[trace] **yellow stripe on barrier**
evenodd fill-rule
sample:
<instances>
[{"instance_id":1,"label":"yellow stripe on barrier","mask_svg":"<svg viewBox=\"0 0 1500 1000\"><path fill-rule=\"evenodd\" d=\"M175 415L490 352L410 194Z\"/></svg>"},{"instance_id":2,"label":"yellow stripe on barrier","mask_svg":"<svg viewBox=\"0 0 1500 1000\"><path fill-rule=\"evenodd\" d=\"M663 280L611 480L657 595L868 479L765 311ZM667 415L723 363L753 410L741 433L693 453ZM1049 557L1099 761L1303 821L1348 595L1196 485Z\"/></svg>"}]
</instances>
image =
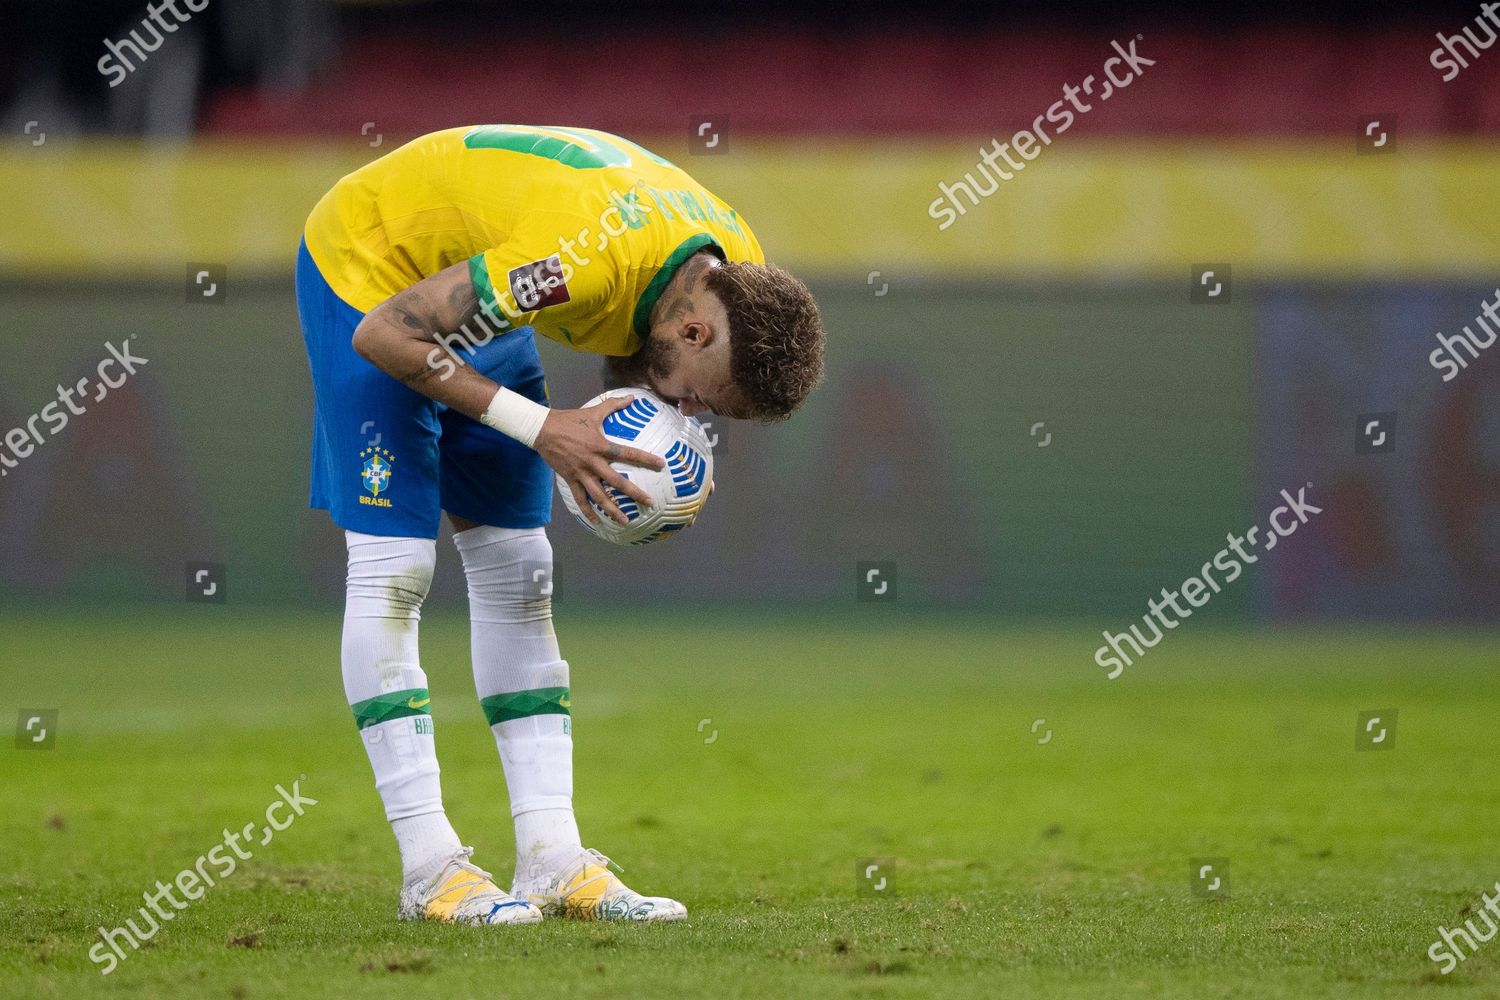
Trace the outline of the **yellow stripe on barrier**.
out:
<instances>
[{"instance_id":1,"label":"yellow stripe on barrier","mask_svg":"<svg viewBox=\"0 0 1500 1000\"><path fill-rule=\"evenodd\" d=\"M1352 134L1347 141L1178 143L1096 141L1064 135L1006 181L978 174L981 139L757 139L733 136L728 156L692 156L681 139L644 143L686 168L750 219L773 261L806 271L953 276L1178 276L1194 261L1229 261L1249 274L1312 276L1472 275L1500 270L1500 144L1402 142L1389 154L1357 155ZM238 275L289 273L305 214L333 181L379 152L356 140L346 146L242 141L149 147L132 143L67 144L58 138L43 145L0 146L0 190L7 192L7 218L0 230L0 265L8 274L34 277L179 278L187 261L225 263ZM942 231L928 208L967 173L994 192L966 211Z\"/></svg>"}]
</instances>

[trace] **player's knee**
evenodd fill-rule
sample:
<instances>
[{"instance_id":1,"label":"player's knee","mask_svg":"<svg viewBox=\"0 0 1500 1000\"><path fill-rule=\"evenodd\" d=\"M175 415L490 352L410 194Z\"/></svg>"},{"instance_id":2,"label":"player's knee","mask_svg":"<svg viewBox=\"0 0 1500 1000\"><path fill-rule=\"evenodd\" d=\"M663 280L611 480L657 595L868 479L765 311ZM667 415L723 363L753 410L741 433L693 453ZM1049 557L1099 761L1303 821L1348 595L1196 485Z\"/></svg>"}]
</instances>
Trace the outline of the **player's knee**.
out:
<instances>
[{"instance_id":1,"label":"player's knee","mask_svg":"<svg viewBox=\"0 0 1500 1000\"><path fill-rule=\"evenodd\" d=\"M351 602L360 600L377 602L392 617L416 617L431 587L436 561L435 541L431 539L371 536L346 531L349 553L347 595Z\"/></svg>"},{"instance_id":2,"label":"player's knee","mask_svg":"<svg viewBox=\"0 0 1500 1000\"><path fill-rule=\"evenodd\" d=\"M482 608L497 620L507 623L521 623L550 617L554 583L552 549L543 529L508 529L480 527L455 535L455 542L462 556L472 608Z\"/></svg>"},{"instance_id":3,"label":"player's knee","mask_svg":"<svg viewBox=\"0 0 1500 1000\"><path fill-rule=\"evenodd\" d=\"M393 611L418 612L429 592L433 577L433 565L407 567L384 579L382 583L386 598Z\"/></svg>"}]
</instances>

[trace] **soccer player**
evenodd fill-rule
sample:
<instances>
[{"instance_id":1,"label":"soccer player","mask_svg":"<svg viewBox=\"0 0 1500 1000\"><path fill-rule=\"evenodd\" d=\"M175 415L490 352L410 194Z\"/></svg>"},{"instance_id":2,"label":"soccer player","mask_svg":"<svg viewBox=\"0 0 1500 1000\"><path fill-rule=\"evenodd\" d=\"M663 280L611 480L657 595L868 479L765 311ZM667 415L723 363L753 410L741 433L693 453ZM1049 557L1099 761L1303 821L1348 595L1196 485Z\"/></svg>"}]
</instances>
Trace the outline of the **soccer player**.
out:
<instances>
[{"instance_id":1,"label":"soccer player","mask_svg":"<svg viewBox=\"0 0 1500 1000\"><path fill-rule=\"evenodd\" d=\"M397 918L486 924L534 922L551 913L580 919L682 920L687 910L676 900L641 895L620 882L604 856L583 846L572 807L571 693L545 594L532 568L550 566L551 467L566 482L585 513L626 522L605 485L649 505L649 497L610 466L613 461L660 469L659 457L608 441L600 426L628 397L577 410L550 409L533 332L607 358L615 381L648 387L683 411L771 421L787 418L822 377L824 335L817 307L805 284L766 262L745 220L677 167L620 137L582 128L505 126L450 129L419 138L343 178L320 200L306 224L296 272L296 295L316 396L310 502L345 530L349 557L342 649L343 684L400 852L403 875ZM498 746L515 827L516 870L509 894L474 864L444 813L427 681L418 657L418 621L433 575L440 514L447 513L468 582L474 685Z\"/></svg>"}]
</instances>

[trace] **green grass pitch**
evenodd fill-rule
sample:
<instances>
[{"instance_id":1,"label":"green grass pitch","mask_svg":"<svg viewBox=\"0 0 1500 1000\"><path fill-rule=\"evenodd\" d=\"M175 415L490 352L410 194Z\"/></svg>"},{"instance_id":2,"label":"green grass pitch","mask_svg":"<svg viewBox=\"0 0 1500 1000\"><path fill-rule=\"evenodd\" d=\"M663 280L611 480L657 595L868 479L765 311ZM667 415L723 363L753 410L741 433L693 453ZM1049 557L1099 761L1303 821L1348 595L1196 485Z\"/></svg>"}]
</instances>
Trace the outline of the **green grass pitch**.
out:
<instances>
[{"instance_id":1,"label":"green grass pitch","mask_svg":"<svg viewBox=\"0 0 1500 1000\"><path fill-rule=\"evenodd\" d=\"M481 929L395 923L396 856L341 689L336 612L248 612L230 607L88 615L3 613L0 675L8 709L59 708L55 747L0 750L0 995L23 997L787 996L1500 997L1500 940L1441 977L1425 954L1440 922L1453 926L1500 877L1500 783L1494 778L1496 709L1500 695L1493 634L1217 631L1193 621L1112 683L1090 660L1100 623L1025 629L869 606L813 617L632 616L559 607L559 630L573 670L578 809L586 842L615 857L632 886L682 898L692 913L685 925L636 927L549 921L535 927ZM508 881L512 842L500 765L472 691L464 619L431 613L422 626L448 810L479 861ZM158 879L169 880L232 829L263 816L274 789L304 774L300 789L319 802L105 978L86 957L99 925L119 925ZM1394 706L1400 713L1391 751L1355 752L1356 712ZM1229 898L1195 897L1188 868L1199 857L1226 859ZM860 893L857 864L885 858L886 890Z\"/></svg>"}]
</instances>

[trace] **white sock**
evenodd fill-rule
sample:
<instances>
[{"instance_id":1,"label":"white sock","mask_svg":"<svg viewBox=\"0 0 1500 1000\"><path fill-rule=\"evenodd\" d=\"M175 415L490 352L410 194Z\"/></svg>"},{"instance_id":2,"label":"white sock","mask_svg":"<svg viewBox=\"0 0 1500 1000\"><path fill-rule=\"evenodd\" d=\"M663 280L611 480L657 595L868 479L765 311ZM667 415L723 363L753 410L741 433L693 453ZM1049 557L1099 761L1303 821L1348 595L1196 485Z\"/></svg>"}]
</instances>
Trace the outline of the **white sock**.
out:
<instances>
[{"instance_id":1,"label":"white sock","mask_svg":"<svg viewBox=\"0 0 1500 1000\"><path fill-rule=\"evenodd\" d=\"M391 820L392 829L396 837L402 861L404 885L417 880L432 881L461 847L459 840L444 812L437 812Z\"/></svg>"},{"instance_id":2,"label":"white sock","mask_svg":"<svg viewBox=\"0 0 1500 1000\"><path fill-rule=\"evenodd\" d=\"M581 849L581 841L574 811L569 807L564 808L532 810L514 815L517 855L516 881L525 881L552 874L577 857Z\"/></svg>"},{"instance_id":3,"label":"white sock","mask_svg":"<svg viewBox=\"0 0 1500 1000\"><path fill-rule=\"evenodd\" d=\"M568 664L561 659L551 617L550 587L551 547L543 529L512 529L481 527L454 534L469 585L472 654L476 689L498 745L516 826L517 876L544 858L572 857L582 848L572 808L572 747Z\"/></svg>"},{"instance_id":4,"label":"white sock","mask_svg":"<svg viewBox=\"0 0 1500 1000\"><path fill-rule=\"evenodd\" d=\"M376 786L396 834L406 883L428 871L439 854L453 855L461 844L444 815L426 675L418 663L418 627L421 605L430 587L435 563L435 542L429 539L373 536L346 531L349 561L342 649L343 684L376 778Z\"/></svg>"}]
</instances>

